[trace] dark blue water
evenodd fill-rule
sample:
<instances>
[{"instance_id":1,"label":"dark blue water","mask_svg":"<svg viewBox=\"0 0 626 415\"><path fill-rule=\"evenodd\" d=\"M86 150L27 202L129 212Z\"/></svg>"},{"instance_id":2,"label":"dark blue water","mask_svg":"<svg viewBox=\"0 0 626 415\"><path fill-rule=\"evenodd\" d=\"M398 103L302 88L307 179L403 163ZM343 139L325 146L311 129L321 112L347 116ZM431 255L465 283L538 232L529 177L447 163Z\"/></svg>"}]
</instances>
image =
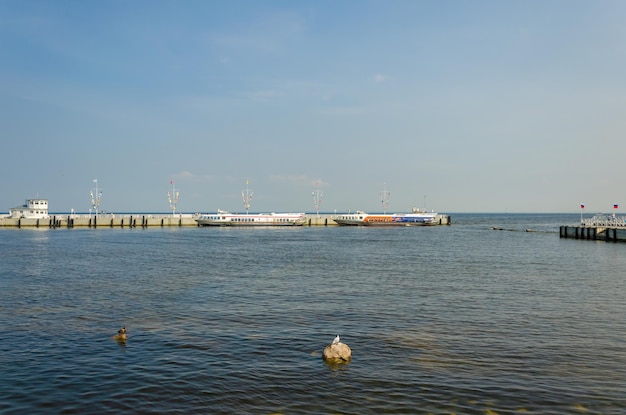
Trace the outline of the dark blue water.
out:
<instances>
[{"instance_id":1,"label":"dark blue water","mask_svg":"<svg viewBox=\"0 0 626 415\"><path fill-rule=\"evenodd\" d=\"M480 414L545 413L626 414L626 244L559 239L558 226L578 223L578 215L464 215L452 215L452 226L414 228L307 227L297 228L0 229L0 414L50 413L55 414L161 413L200 414ZM342 366L327 365L321 358L322 350L338 334L353 350L352 362ZM124 344L111 338L124 325L130 334Z\"/></svg>"}]
</instances>

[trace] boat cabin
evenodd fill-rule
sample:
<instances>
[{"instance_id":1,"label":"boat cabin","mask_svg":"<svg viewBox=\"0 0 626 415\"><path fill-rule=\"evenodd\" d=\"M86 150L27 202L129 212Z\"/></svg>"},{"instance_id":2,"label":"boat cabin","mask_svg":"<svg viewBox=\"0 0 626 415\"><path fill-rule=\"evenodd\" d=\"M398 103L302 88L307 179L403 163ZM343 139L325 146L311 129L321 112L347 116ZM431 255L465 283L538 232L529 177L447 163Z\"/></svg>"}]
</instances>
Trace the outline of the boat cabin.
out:
<instances>
[{"instance_id":1,"label":"boat cabin","mask_svg":"<svg viewBox=\"0 0 626 415\"><path fill-rule=\"evenodd\" d=\"M31 218L44 219L49 217L48 208L48 199L27 199L24 205L12 208L9 211L9 218Z\"/></svg>"}]
</instances>

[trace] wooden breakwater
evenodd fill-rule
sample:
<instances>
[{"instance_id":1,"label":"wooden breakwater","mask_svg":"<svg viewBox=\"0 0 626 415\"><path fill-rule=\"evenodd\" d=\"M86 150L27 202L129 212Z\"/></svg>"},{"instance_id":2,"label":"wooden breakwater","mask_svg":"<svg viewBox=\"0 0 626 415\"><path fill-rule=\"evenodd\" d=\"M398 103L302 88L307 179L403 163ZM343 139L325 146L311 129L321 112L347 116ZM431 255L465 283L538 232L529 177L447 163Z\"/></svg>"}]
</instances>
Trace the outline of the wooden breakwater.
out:
<instances>
[{"instance_id":1,"label":"wooden breakwater","mask_svg":"<svg viewBox=\"0 0 626 415\"><path fill-rule=\"evenodd\" d=\"M197 215L186 214L178 215L163 215L143 214L139 213L126 215L81 215L61 214L51 215L47 218L16 218L0 217L0 227L27 228L99 228L103 227L114 228L136 228L159 227L197 227ZM333 219L336 215L332 214L311 214L306 217L305 226L339 226ZM449 215L437 215L437 225L450 225L451 221Z\"/></svg>"},{"instance_id":2,"label":"wooden breakwater","mask_svg":"<svg viewBox=\"0 0 626 415\"><path fill-rule=\"evenodd\" d=\"M564 238L586 240L596 241L617 242L626 242L626 228L612 227L580 226L561 226L559 232L560 238Z\"/></svg>"}]
</instances>

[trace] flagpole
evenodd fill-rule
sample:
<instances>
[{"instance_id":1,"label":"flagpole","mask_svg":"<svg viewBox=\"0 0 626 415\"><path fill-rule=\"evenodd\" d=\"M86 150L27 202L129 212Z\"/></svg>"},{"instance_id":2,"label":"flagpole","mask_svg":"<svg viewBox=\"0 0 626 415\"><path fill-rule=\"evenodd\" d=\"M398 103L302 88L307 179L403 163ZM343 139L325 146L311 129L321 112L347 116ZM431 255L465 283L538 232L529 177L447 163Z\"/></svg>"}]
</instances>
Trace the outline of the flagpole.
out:
<instances>
[{"instance_id":1,"label":"flagpole","mask_svg":"<svg viewBox=\"0 0 626 415\"><path fill-rule=\"evenodd\" d=\"M172 185L172 190L171 195L169 191L167 192L168 196L168 200L170 204L170 208L172 211L172 215L174 218L176 209L176 205L179 199L179 192L177 192L175 188L175 184L174 180L171 180L170 184Z\"/></svg>"},{"instance_id":2,"label":"flagpole","mask_svg":"<svg viewBox=\"0 0 626 415\"><path fill-rule=\"evenodd\" d=\"M319 189L319 180L317 180L315 184L316 186L316 190L312 192L313 199L314 203L314 208L316 211L317 217L319 217L319 210L321 205L323 194Z\"/></svg>"},{"instance_id":3,"label":"flagpole","mask_svg":"<svg viewBox=\"0 0 626 415\"><path fill-rule=\"evenodd\" d=\"M90 191L92 206L94 208L96 218L98 215L98 210L101 200L101 192L98 188L98 180L97 178L93 180L93 183L95 183L95 195L94 192L94 188ZM91 208L90 210L90 217L91 215Z\"/></svg>"},{"instance_id":4,"label":"flagpole","mask_svg":"<svg viewBox=\"0 0 626 415\"><path fill-rule=\"evenodd\" d=\"M98 188L98 182L97 177L94 181L96 185L96 191L95 193L97 198L97 196L99 191ZM96 201L95 208L95 212L96 218L98 215L98 209L99 205Z\"/></svg>"},{"instance_id":5,"label":"flagpole","mask_svg":"<svg viewBox=\"0 0 626 415\"><path fill-rule=\"evenodd\" d=\"M581 214L580 212L581 217L580 221L582 226L583 222L583 216L584 204L581 203L580 207L581 209Z\"/></svg>"},{"instance_id":6,"label":"flagpole","mask_svg":"<svg viewBox=\"0 0 626 415\"><path fill-rule=\"evenodd\" d=\"M389 205L389 198L390 194L391 193L386 190L386 183L384 183L383 190L380 195L381 195L381 202L383 209L383 213L386 214L386 211Z\"/></svg>"},{"instance_id":7,"label":"flagpole","mask_svg":"<svg viewBox=\"0 0 626 415\"><path fill-rule=\"evenodd\" d=\"M249 182L250 181L246 180L246 186L245 193L245 195L243 190L242 192L242 199L246 213L247 214L249 214L249 209L251 205L251 203L253 192L249 192L249 188L248 187Z\"/></svg>"}]
</instances>

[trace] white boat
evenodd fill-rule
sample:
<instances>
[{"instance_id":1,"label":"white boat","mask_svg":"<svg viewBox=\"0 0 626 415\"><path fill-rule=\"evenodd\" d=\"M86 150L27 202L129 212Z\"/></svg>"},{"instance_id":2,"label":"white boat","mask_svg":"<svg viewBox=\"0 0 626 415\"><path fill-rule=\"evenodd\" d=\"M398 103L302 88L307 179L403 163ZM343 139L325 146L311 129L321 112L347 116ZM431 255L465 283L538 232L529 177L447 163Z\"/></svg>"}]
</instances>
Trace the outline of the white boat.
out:
<instances>
[{"instance_id":1,"label":"white boat","mask_svg":"<svg viewBox=\"0 0 626 415\"><path fill-rule=\"evenodd\" d=\"M24 205L12 208L10 208L9 213L9 218L28 218L45 219L49 217L48 206L48 199L27 199Z\"/></svg>"},{"instance_id":2,"label":"white boat","mask_svg":"<svg viewBox=\"0 0 626 415\"><path fill-rule=\"evenodd\" d=\"M302 226L306 221L305 213L260 213L256 214L246 213L232 213L218 209L217 213L207 214L201 214L196 220L200 226Z\"/></svg>"},{"instance_id":3,"label":"white boat","mask_svg":"<svg viewBox=\"0 0 626 415\"><path fill-rule=\"evenodd\" d=\"M341 214L332 219L339 225L366 226L426 226L440 224L437 220L438 213L434 212L425 212L415 208L412 213L378 214L371 214L361 211L356 211L356 213Z\"/></svg>"}]
</instances>

